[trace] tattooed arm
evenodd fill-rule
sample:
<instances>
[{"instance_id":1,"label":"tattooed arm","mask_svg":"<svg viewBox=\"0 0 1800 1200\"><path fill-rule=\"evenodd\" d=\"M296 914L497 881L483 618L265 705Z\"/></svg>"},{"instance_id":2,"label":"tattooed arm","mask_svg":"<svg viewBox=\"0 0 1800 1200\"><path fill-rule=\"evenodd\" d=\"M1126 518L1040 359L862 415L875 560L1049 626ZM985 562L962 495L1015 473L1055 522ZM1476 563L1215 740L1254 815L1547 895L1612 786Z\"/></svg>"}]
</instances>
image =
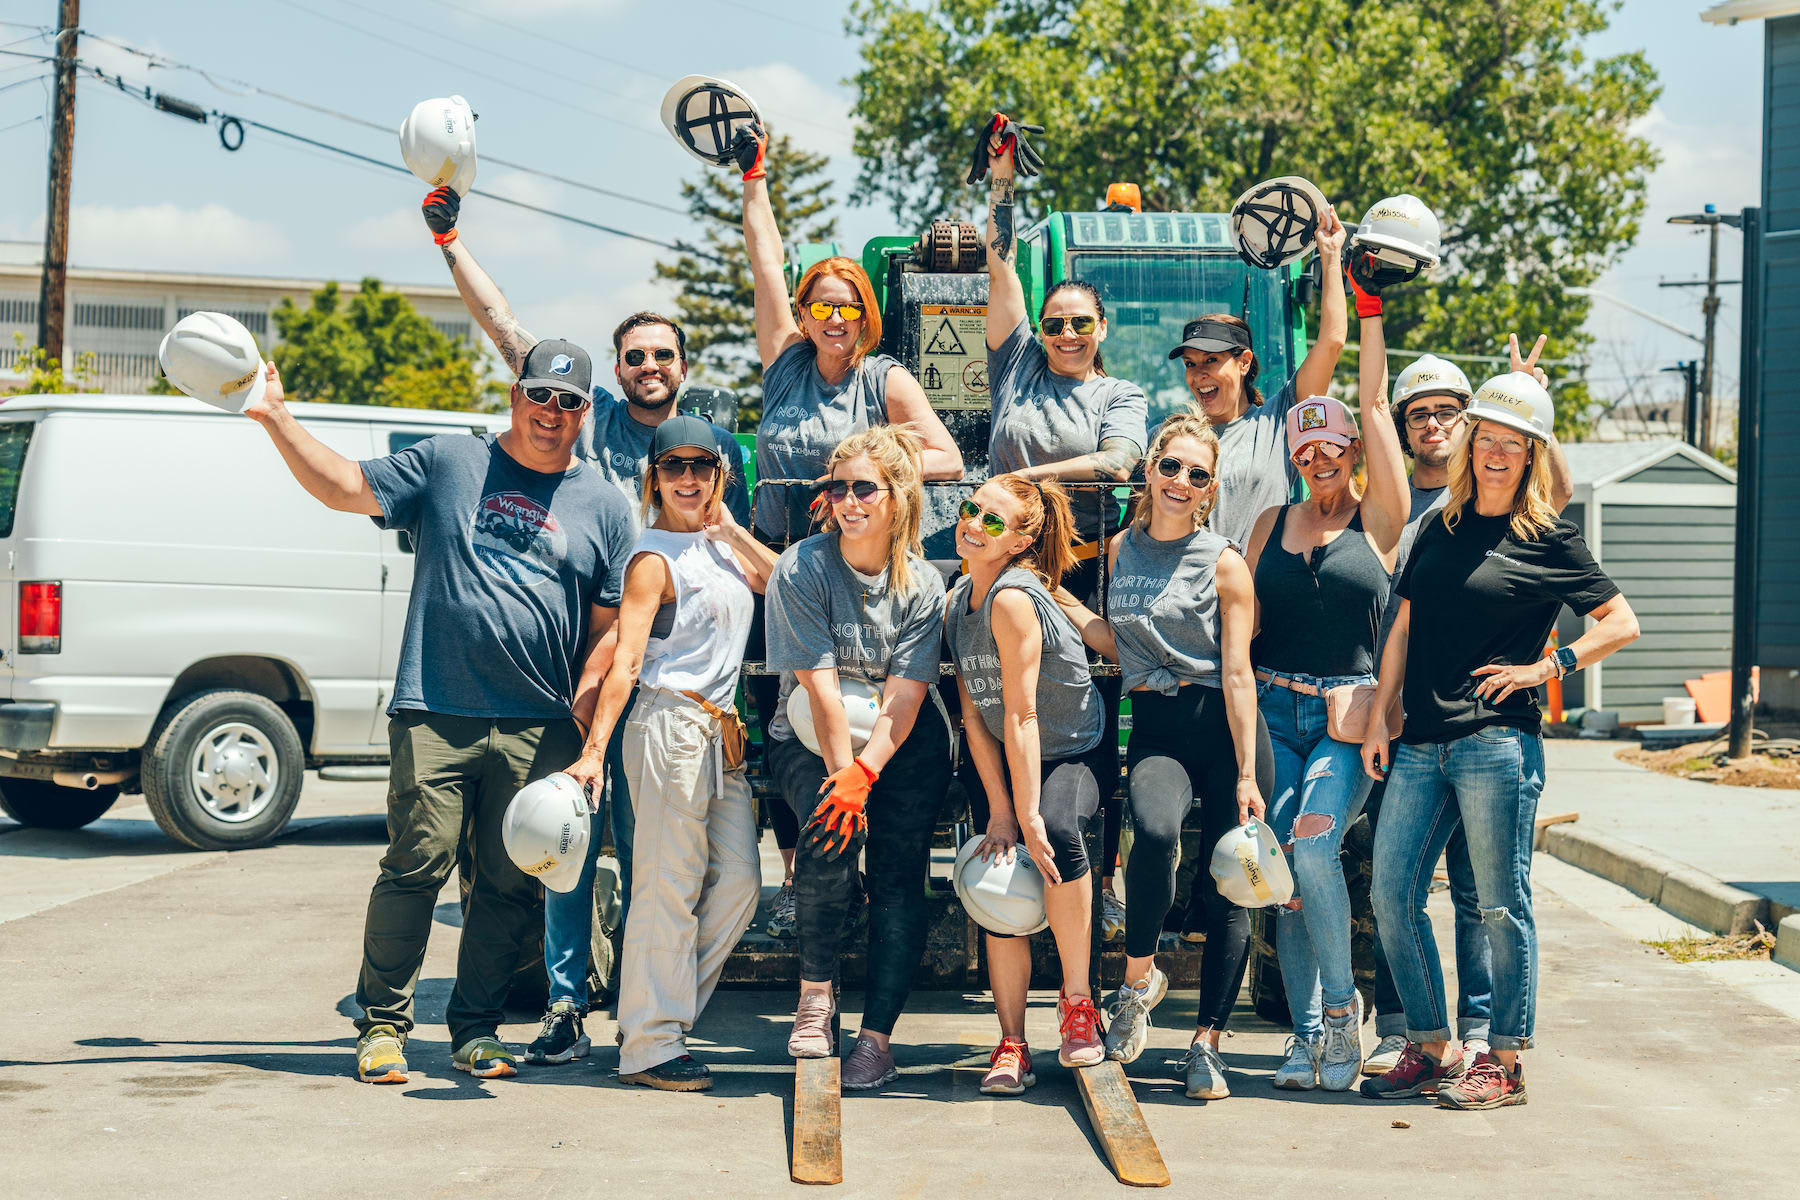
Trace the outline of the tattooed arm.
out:
<instances>
[{"instance_id":1,"label":"tattooed arm","mask_svg":"<svg viewBox=\"0 0 1800 1200\"><path fill-rule=\"evenodd\" d=\"M1129 479L1134 468L1143 455L1143 448L1128 438L1115 436L1103 439L1096 452L1054 462L1036 464L1017 470L1016 474L1031 480L1124 481Z\"/></svg>"},{"instance_id":2,"label":"tattooed arm","mask_svg":"<svg viewBox=\"0 0 1800 1200\"><path fill-rule=\"evenodd\" d=\"M525 355L539 340L519 325L502 292L469 251L466 237L460 237L443 245L441 249L455 284L468 310L493 343L510 372L516 376L521 371Z\"/></svg>"},{"instance_id":3,"label":"tattooed arm","mask_svg":"<svg viewBox=\"0 0 1800 1200\"><path fill-rule=\"evenodd\" d=\"M991 177L986 238L986 258L990 276L990 285L985 329L989 349L998 349L1026 317L1026 302L1021 282L1016 271L1017 244L1015 234L1014 190L1014 164L1012 150L990 158Z\"/></svg>"}]
</instances>

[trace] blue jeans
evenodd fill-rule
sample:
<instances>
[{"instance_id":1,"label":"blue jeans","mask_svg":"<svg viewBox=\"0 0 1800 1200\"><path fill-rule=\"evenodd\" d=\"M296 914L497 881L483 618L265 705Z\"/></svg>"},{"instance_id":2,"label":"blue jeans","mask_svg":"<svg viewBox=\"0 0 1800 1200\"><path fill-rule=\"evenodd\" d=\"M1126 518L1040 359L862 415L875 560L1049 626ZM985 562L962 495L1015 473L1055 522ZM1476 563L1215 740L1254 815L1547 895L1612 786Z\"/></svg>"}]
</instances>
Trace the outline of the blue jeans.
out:
<instances>
[{"instance_id":1,"label":"blue jeans","mask_svg":"<svg viewBox=\"0 0 1800 1200\"><path fill-rule=\"evenodd\" d=\"M1259 707L1268 728L1274 754L1275 791L1268 807L1267 822L1281 844L1294 842L1289 858L1301 909L1277 908L1277 951L1294 1034L1306 1039L1322 1033L1322 1007L1343 1009L1353 1005L1355 994L1351 955L1350 904L1340 856L1345 829L1357 818L1372 783L1361 765L1360 746L1334 740L1327 735L1327 707L1323 695L1305 695L1271 682L1259 683ZM1373 682L1368 676L1315 677L1277 672L1276 677L1324 688ZM1324 829L1295 838L1296 825L1305 815L1325 820Z\"/></svg>"},{"instance_id":2,"label":"blue jeans","mask_svg":"<svg viewBox=\"0 0 1800 1200\"><path fill-rule=\"evenodd\" d=\"M1373 894L1380 937L1406 1017L1406 1036L1416 1043L1451 1040L1441 962L1425 906L1434 866L1459 825L1466 836L1492 969L1492 1017L1489 1042L1498 1051L1529 1047L1534 1030L1538 957L1529 878L1535 817L1545 777L1541 737L1497 725L1449 742L1396 746L1375 844Z\"/></svg>"},{"instance_id":3,"label":"blue jeans","mask_svg":"<svg viewBox=\"0 0 1800 1200\"><path fill-rule=\"evenodd\" d=\"M615 727L606 753L606 783L601 810L591 816L587 855L575 888L562 894L546 889L544 940L550 1002L573 1000L584 1012L588 1006L586 979L592 944L597 863L603 839L604 821L610 813L613 842L618 857L622 892L621 928L631 892L633 813L622 753L623 734L630 707L630 701Z\"/></svg>"}]
</instances>

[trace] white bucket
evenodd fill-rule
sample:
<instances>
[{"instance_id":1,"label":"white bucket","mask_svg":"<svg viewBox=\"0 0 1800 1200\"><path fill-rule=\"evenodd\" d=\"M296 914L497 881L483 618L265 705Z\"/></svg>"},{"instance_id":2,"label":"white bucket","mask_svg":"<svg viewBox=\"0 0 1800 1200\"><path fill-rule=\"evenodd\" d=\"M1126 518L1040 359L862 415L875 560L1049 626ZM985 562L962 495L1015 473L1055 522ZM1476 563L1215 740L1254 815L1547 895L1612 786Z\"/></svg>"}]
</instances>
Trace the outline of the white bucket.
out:
<instances>
[{"instance_id":1,"label":"white bucket","mask_svg":"<svg viewBox=\"0 0 1800 1200\"><path fill-rule=\"evenodd\" d=\"M1664 724L1672 726L1690 726L1696 724L1697 708L1696 703L1692 698L1684 697L1667 697L1662 700Z\"/></svg>"}]
</instances>

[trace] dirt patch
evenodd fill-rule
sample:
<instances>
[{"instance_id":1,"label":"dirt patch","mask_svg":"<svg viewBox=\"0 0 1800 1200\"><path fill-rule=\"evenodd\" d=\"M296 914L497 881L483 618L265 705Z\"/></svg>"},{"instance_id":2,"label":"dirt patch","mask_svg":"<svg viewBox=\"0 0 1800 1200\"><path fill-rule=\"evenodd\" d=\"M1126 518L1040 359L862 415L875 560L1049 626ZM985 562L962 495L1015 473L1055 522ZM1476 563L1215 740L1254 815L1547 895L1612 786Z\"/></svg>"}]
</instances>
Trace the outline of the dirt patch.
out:
<instances>
[{"instance_id":1,"label":"dirt patch","mask_svg":"<svg viewBox=\"0 0 1800 1200\"><path fill-rule=\"evenodd\" d=\"M1792 753L1780 742L1756 745L1751 756L1740 761L1726 758L1723 740L1715 739L1663 750L1647 750L1637 745L1618 750L1616 757L1621 761L1681 778L1736 786L1800 789L1800 752Z\"/></svg>"},{"instance_id":2,"label":"dirt patch","mask_svg":"<svg viewBox=\"0 0 1800 1200\"><path fill-rule=\"evenodd\" d=\"M1768 960L1775 944L1775 937L1758 922L1754 933L1679 938L1645 943L1679 963L1736 960Z\"/></svg>"}]
</instances>

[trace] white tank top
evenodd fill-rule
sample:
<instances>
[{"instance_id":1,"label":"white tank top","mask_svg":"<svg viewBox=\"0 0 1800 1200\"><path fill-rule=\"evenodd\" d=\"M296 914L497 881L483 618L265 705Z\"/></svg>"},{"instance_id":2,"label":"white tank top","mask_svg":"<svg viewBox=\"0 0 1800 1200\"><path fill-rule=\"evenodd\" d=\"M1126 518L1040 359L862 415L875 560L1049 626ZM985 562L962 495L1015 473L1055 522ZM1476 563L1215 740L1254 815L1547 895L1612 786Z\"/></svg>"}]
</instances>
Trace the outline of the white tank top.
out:
<instances>
[{"instance_id":1,"label":"white tank top","mask_svg":"<svg viewBox=\"0 0 1800 1200\"><path fill-rule=\"evenodd\" d=\"M675 599L673 620L665 637L650 636L640 677L641 687L695 692L722 709L730 709L750 629L753 610L752 592L743 570L730 550L700 534L644 529L632 554L651 552L663 557L671 573Z\"/></svg>"}]
</instances>

